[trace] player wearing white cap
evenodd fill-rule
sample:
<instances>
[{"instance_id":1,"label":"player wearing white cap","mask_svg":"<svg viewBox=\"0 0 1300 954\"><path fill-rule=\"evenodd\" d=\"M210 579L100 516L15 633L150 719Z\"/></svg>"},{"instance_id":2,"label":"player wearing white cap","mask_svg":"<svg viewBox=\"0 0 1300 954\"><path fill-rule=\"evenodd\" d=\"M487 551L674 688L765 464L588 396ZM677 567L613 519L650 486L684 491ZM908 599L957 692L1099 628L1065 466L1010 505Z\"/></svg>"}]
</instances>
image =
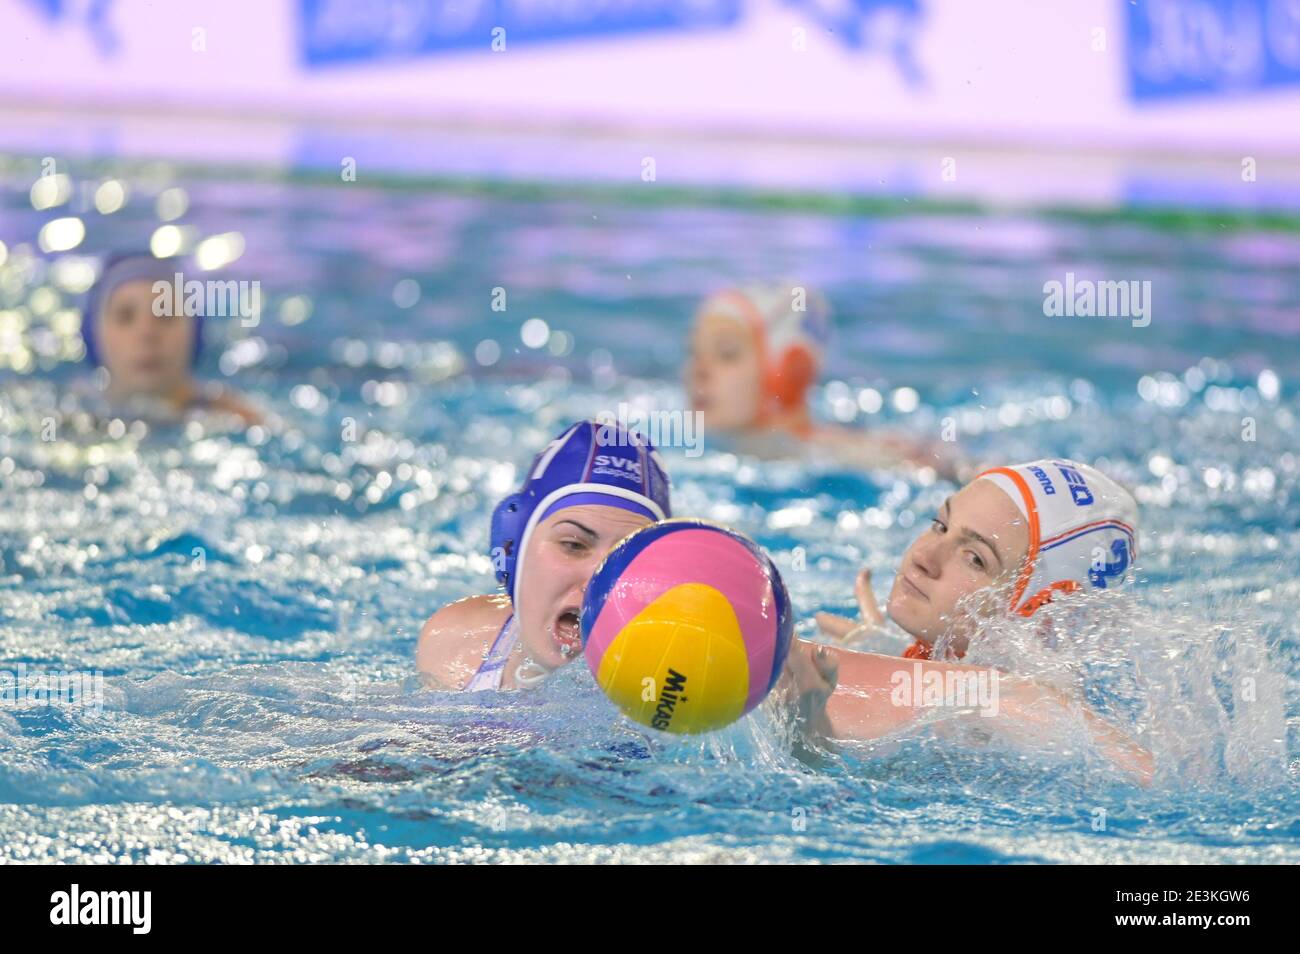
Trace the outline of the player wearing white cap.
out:
<instances>
[{"instance_id":1,"label":"player wearing white cap","mask_svg":"<svg viewBox=\"0 0 1300 954\"><path fill-rule=\"evenodd\" d=\"M1131 495L1116 482L1088 464L1052 459L986 470L949 499L905 553L886 604L887 615L915 641L903 655L926 674L993 672L986 668L957 665L981 619L999 615L1040 616L1059 594L1123 586L1137 552L1137 506ZM809 726L830 737L866 739L886 735L917 717L916 706L899 705L899 695L890 691L901 672L898 657L847 651L798 640L791 653L789 670L802 695ZM1046 725L1066 711L1080 711L1094 743L1114 761L1145 780L1153 770L1150 754L1069 695L1026 678L1000 678L1002 713L1020 724ZM855 628L884 623L865 572L857 580L862 622L821 613L817 621L824 632L843 639Z\"/></svg>"},{"instance_id":2,"label":"player wearing white cap","mask_svg":"<svg viewBox=\"0 0 1300 954\"><path fill-rule=\"evenodd\" d=\"M731 435L740 449L767 457L799 455L809 447L851 466L871 467L907 465L933 468L942 476L955 476L961 464L951 447L880 429L870 431L816 422L808 404L808 392L822 370L830 338L830 307L819 293L797 282L788 281L750 287L722 289L706 297L697 311L683 377L692 410L702 414L704 425L711 432Z\"/></svg>"}]
</instances>

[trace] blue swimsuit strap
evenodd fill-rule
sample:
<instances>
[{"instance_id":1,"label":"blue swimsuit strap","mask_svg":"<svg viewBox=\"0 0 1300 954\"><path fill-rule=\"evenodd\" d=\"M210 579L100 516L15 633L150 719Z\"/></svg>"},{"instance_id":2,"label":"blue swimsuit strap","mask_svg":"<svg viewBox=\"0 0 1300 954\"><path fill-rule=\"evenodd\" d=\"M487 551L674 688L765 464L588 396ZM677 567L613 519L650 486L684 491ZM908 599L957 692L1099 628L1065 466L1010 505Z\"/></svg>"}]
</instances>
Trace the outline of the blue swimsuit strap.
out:
<instances>
[{"instance_id":1,"label":"blue swimsuit strap","mask_svg":"<svg viewBox=\"0 0 1300 954\"><path fill-rule=\"evenodd\" d=\"M512 613L504 623L482 664L466 686L464 691L475 691L500 688L505 664L517 641L518 629L515 623L515 618Z\"/></svg>"}]
</instances>

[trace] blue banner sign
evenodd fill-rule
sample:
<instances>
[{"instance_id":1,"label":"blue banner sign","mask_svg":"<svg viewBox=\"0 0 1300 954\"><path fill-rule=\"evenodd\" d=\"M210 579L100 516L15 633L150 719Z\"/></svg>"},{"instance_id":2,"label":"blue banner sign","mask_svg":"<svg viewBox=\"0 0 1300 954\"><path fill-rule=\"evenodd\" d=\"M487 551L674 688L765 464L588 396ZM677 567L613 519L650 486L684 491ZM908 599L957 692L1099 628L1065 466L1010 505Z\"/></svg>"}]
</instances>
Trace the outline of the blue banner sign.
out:
<instances>
[{"instance_id":1,"label":"blue banner sign","mask_svg":"<svg viewBox=\"0 0 1300 954\"><path fill-rule=\"evenodd\" d=\"M351 0L299 0L303 60L309 67L356 61L387 61L436 53L477 49L488 51L498 36L508 50L511 45L661 31L691 32L733 25L740 17L743 0L502 0L374 0L362 4Z\"/></svg>"},{"instance_id":2,"label":"blue banner sign","mask_svg":"<svg viewBox=\"0 0 1300 954\"><path fill-rule=\"evenodd\" d=\"M1131 97L1136 101L1205 96L1223 96L1275 87L1300 85L1300 0L1121 0L1127 16L1127 64Z\"/></svg>"}]
</instances>

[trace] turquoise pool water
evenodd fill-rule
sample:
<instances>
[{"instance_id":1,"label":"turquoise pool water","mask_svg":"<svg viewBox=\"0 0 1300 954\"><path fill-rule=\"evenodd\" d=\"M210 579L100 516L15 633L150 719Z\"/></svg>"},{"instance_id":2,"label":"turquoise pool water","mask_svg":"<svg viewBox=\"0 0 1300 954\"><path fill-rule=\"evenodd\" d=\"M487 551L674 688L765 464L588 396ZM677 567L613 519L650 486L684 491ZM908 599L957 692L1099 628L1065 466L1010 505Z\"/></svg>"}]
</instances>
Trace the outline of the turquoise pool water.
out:
<instances>
[{"instance_id":1,"label":"turquoise pool water","mask_svg":"<svg viewBox=\"0 0 1300 954\"><path fill-rule=\"evenodd\" d=\"M15 706L0 708L0 861L608 861L1235 862L1300 860L1297 601L1300 374L1300 229L1146 215L1040 215L911 208L902 201L828 213L767 203L646 202L578 189L368 188L130 168L127 206L107 217L88 209L83 253L149 243L161 188L183 186L196 238L238 231L246 244L234 274L261 281L267 309L257 328L214 323L203 369L246 390L281 423L239 435L200 422L178 429L91 418L76 386L85 369L57 358L68 337L58 311L77 302L33 247L41 224L78 206L33 212L25 166L9 162L0 194L0 328L10 359L0 378L0 669L102 671L103 707ZM950 417L972 456L1012 460L1056 454L1101 461L1136 490L1144 510L1141 586L1104 606L1072 648L1096 704L1149 740L1161 769L1151 790L1134 788L1078 745L1011 745L941 723L806 762L792 757L779 715L766 709L709 738L668 739L620 720L579 665L532 693L468 696L424 691L413 677L413 642L423 620L442 603L491 588L486 548L489 509L530 455L567 421L603 410L682 407L677 375L693 301L720 282L793 274L824 289L836 308L837 344L816 401L820 414L853 427L891 426L933 437ZM814 610L849 611L855 569L871 565L883 593L901 552L952 486L844 469L829 461L759 462L706 432L703 456L667 449L678 513L719 519L758 539L782 566L806 636ZM1152 281L1152 324L1044 317L1042 284L1065 275ZM542 348L521 341L525 321L547 323ZM490 309L495 287L508 292L506 312ZM1052 666L1030 653L1016 667Z\"/></svg>"}]
</instances>

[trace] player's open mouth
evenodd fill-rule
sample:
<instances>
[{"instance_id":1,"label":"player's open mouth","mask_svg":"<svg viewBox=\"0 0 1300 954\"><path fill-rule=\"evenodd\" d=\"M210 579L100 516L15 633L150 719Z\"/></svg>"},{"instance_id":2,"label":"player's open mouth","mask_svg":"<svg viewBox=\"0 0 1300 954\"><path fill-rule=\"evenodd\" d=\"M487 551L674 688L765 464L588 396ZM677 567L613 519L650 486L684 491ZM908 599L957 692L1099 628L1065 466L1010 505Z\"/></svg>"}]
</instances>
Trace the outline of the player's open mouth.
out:
<instances>
[{"instance_id":1,"label":"player's open mouth","mask_svg":"<svg viewBox=\"0 0 1300 954\"><path fill-rule=\"evenodd\" d=\"M581 635L578 610L574 608L566 608L557 618L553 627L554 640L561 653L567 657L575 654L581 646Z\"/></svg>"}]
</instances>

